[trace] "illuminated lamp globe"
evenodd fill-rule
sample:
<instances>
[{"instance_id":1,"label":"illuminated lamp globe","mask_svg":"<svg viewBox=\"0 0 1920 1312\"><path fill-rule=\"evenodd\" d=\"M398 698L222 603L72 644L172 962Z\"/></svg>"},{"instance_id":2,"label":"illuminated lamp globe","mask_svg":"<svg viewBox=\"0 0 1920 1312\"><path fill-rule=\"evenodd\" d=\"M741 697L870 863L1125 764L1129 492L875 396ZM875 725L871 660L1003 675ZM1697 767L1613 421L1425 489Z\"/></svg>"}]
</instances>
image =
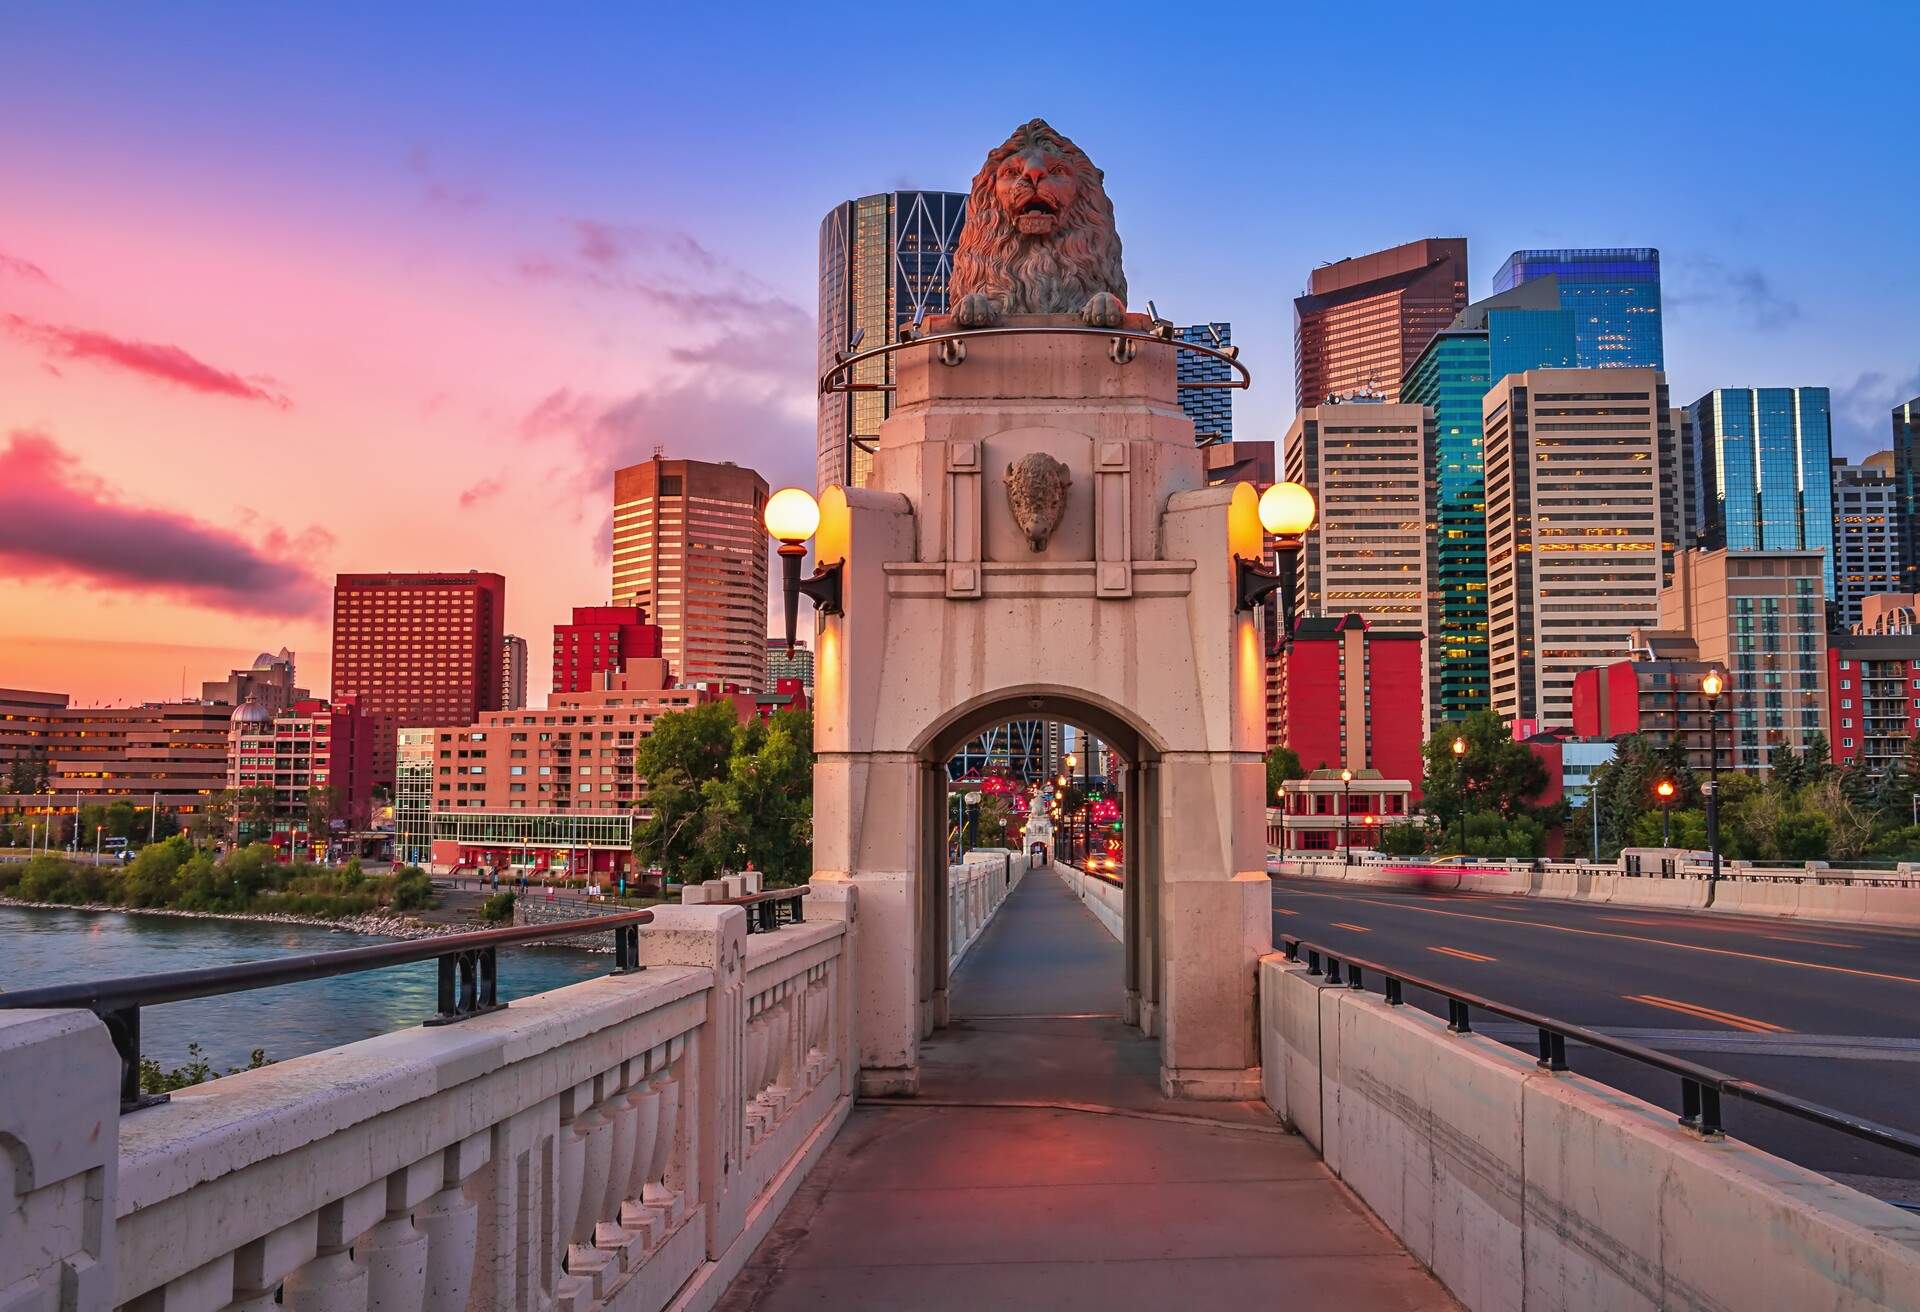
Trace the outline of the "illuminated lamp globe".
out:
<instances>
[{"instance_id":1,"label":"illuminated lamp globe","mask_svg":"<svg viewBox=\"0 0 1920 1312\"><path fill-rule=\"evenodd\" d=\"M1452 743L1452 750L1456 757L1464 756L1468 749L1468 745L1463 737L1456 737Z\"/></svg>"},{"instance_id":2,"label":"illuminated lamp globe","mask_svg":"<svg viewBox=\"0 0 1920 1312\"><path fill-rule=\"evenodd\" d=\"M804 542L814 535L820 523L820 508L811 493L797 487L787 487L776 492L768 499L763 512L763 522L771 536L782 543L795 544Z\"/></svg>"},{"instance_id":3,"label":"illuminated lamp globe","mask_svg":"<svg viewBox=\"0 0 1920 1312\"><path fill-rule=\"evenodd\" d=\"M1701 685L1702 692L1710 699L1717 698L1724 690L1725 682L1722 676L1716 671L1710 671L1702 678Z\"/></svg>"},{"instance_id":4,"label":"illuminated lamp globe","mask_svg":"<svg viewBox=\"0 0 1920 1312\"><path fill-rule=\"evenodd\" d=\"M1272 485L1261 494L1258 505L1258 515L1264 529L1271 535L1282 538L1300 538L1312 527L1316 516L1316 505L1311 491L1299 483L1283 482Z\"/></svg>"},{"instance_id":5,"label":"illuminated lamp globe","mask_svg":"<svg viewBox=\"0 0 1920 1312\"><path fill-rule=\"evenodd\" d=\"M1675 784L1669 780L1661 780L1656 787L1656 793L1663 800L1670 799L1675 793Z\"/></svg>"}]
</instances>

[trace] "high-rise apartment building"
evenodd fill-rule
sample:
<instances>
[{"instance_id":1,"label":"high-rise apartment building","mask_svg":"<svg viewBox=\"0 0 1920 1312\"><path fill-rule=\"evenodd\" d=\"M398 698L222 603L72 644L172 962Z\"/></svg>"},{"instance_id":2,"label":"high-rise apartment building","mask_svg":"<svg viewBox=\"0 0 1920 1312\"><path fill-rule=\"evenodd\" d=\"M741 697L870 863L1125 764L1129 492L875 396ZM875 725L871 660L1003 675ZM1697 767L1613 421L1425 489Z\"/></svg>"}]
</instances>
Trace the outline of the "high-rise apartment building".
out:
<instances>
[{"instance_id":1,"label":"high-rise apartment building","mask_svg":"<svg viewBox=\"0 0 1920 1312\"><path fill-rule=\"evenodd\" d=\"M1297 413L1285 439L1285 476L1313 492L1319 514L1298 555L1296 601L1303 615L1339 617L1360 614L1375 631L1425 632L1429 623L1429 536L1425 511L1432 411L1418 405L1356 402L1309 407Z\"/></svg>"},{"instance_id":2,"label":"high-rise apartment building","mask_svg":"<svg viewBox=\"0 0 1920 1312\"><path fill-rule=\"evenodd\" d=\"M1833 501L1831 479L1831 427L1829 391L1823 387L1715 389L1687 407L1698 491L1696 540L1704 547L1740 550L1804 550L1824 553L1826 596L1836 595L1832 569Z\"/></svg>"},{"instance_id":3,"label":"high-rise apartment building","mask_svg":"<svg viewBox=\"0 0 1920 1312\"><path fill-rule=\"evenodd\" d=\"M964 225L967 197L963 192L902 191L870 195L838 205L822 221L819 237L819 296L817 373L823 374L834 365L837 353L874 348L895 341L899 330L926 315L946 312L952 254ZM822 488L834 483L863 487L870 477L873 445L881 422L891 413L891 392L825 393L818 398L817 483ZM892 357L862 363L854 369L854 382L888 383L893 380Z\"/></svg>"},{"instance_id":4,"label":"high-rise apartment building","mask_svg":"<svg viewBox=\"0 0 1920 1312\"><path fill-rule=\"evenodd\" d=\"M1514 251L1493 278L1494 291L1498 294L1546 277L1555 277L1561 305L1574 316L1578 368L1664 368L1659 250L1652 248L1580 248Z\"/></svg>"},{"instance_id":5,"label":"high-rise apartment building","mask_svg":"<svg viewBox=\"0 0 1920 1312\"><path fill-rule=\"evenodd\" d=\"M604 672L623 672L630 660L660 658L663 652L663 635L660 626L647 623L644 608L637 606L573 607L571 622L554 626L551 691L555 693L583 692L595 688L595 677Z\"/></svg>"},{"instance_id":6,"label":"high-rise apartment building","mask_svg":"<svg viewBox=\"0 0 1920 1312\"><path fill-rule=\"evenodd\" d=\"M233 789L269 788L274 798L268 833L257 836L283 850L327 843L335 821L344 831L366 827L370 812L372 727L351 697L333 703L304 699L276 712L257 702L247 702L231 711L226 786Z\"/></svg>"},{"instance_id":7,"label":"high-rise apartment building","mask_svg":"<svg viewBox=\"0 0 1920 1312\"><path fill-rule=\"evenodd\" d=\"M261 653L249 668L232 670L226 680L203 682L200 700L238 706L251 701L274 713L311 696L309 691L296 685L295 655L283 647L277 654Z\"/></svg>"},{"instance_id":8,"label":"high-rise apartment building","mask_svg":"<svg viewBox=\"0 0 1920 1312\"><path fill-rule=\"evenodd\" d=\"M336 699L354 697L373 726L372 783L387 788L394 783L396 730L401 725L469 723L482 711L498 709L503 691L505 580L499 573L345 573L336 577L333 620L333 694Z\"/></svg>"},{"instance_id":9,"label":"high-rise apartment building","mask_svg":"<svg viewBox=\"0 0 1920 1312\"><path fill-rule=\"evenodd\" d=\"M525 637L508 634L503 637L501 709L521 709L527 705L528 671L528 645Z\"/></svg>"},{"instance_id":10,"label":"high-rise apartment building","mask_svg":"<svg viewBox=\"0 0 1920 1312\"><path fill-rule=\"evenodd\" d=\"M1902 590L1911 593L1920 592L1920 396L1894 407L1892 414L1892 447L1901 543Z\"/></svg>"},{"instance_id":11,"label":"high-rise apartment building","mask_svg":"<svg viewBox=\"0 0 1920 1312\"><path fill-rule=\"evenodd\" d=\"M1422 744L1426 736L1422 704L1422 640L1419 631L1372 625L1359 614L1303 616L1285 655L1281 742L1297 753L1306 770L1374 769L1387 779L1411 780L1416 797L1423 777Z\"/></svg>"},{"instance_id":12,"label":"high-rise apartment building","mask_svg":"<svg viewBox=\"0 0 1920 1312\"><path fill-rule=\"evenodd\" d=\"M757 472L734 464L656 458L615 472L611 597L615 607L641 607L662 631L661 651L683 684L731 684L753 692L765 689L765 640L767 629L768 540L761 521L769 487Z\"/></svg>"},{"instance_id":13,"label":"high-rise apartment building","mask_svg":"<svg viewBox=\"0 0 1920 1312\"><path fill-rule=\"evenodd\" d=\"M804 642L796 640L789 651L786 639L769 637L766 641L768 686L778 688L781 680L794 680L811 697L814 685L814 654Z\"/></svg>"},{"instance_id":14,"label":"high-rise apartment building","mask_svg":"<svg viewBox=\"0 0 1920 1312\"><path fill-rule=\"evenodd\" d=\"M1665 657L1704 662L1727 672L1731 707L1721 709L1720 764L1743 770L1768 771L1780 750L1805 751L1814 736L1826 732L1827 641L1823 585L1825 553L1806 551L1694 549L1679 554L1672 584L1661 593L1658 631L1638 635L1637 645Z\"/></svg>"},{"instance_id":15,"label":"high-rise apartment building","mask_svg":"<svg viewBox=\"0 0 1920 1312\"><path fill-rule=\"evenodd\" d=\"M1429 407L1433 415L1426 517L1434 539L1430 582L1433 604L1429 621L1427 659L1432 675L1428 709L1434 722L1457 719L1489 705L1486 600L1486 528L1482 442L1482 400L1493 383L1513 372L1570 365L1574 355L1572 314L1559 306L1557 280L1545 278L1468 306L1423 349L1401 382L1401 402Z\"/></svg>"},{"instance_id":16,"label":"high-rise apartment building","mask_svg":"<svg viewBox=\"0 0 1920 1312\"><path fill-rule=\"evenodd\" d=\"M1233 442L1232 389L1223 387L1195 387L1195 383L1222 383L1232 380L1232 368L1227 362L1193 352L1181 351L1176 353L1177 396L1183 411L1194 424L1197 443L1208 445ZM1176 328L1173 333L1176 340L1218 349L1232 345L1231 324L1227 322L1210 322Z\"/></svg>"},{"instance_id":17,"label":"high-rise apartment building","mask_svg":"<svg viewBox=\"0 0 1920 1312\"><path fill-rule=\"evenodd\" d=\"M1881 451L1854 465L1837 456L1832 460L1834 610L1838 628L1845 630L1862 623L1864 597L1897 592L1901 586L1901 552L1899 502L1893 452Z\"/></svg>"},{"instance_id":18,"label":"high-rise apartment building","mask_svg":"<svg viewBox=\"0 0 1920 1312\"><path fill-rule=\"evenodd\" d=\"M1424 239L1360 257L1344 259L1312 270L1306 294L1295 299L1296 410L1320 404L1334 396L1373 392L1390 401L1398 400L1402 377L1436 333L1447 327L1467 304L1467 242L1463 239Z\"/></svg>"},{"instance_id":19,"label":"high-rise apartment building","mask_svg":"<svg viewBox=\"0 0 1920 1312\"><path fill-rule=\"evenodd\" d=\"M1663 572L1662 498L1658 472L1672 436L1666 384L1659 370L1638 370L1531 370L1501 378L1483 400L1491 704L1502 719L1532 721L1541 729L1570 727L1572 683L1580 670L1628 656L1632 631L1655 626Z\"/></svg>"},{"instance_id":20,"label":"high-rise apartment building","mask_svg":"<svg viewBox=\"0 0 1920 1312\"><path fill-rule=\"evenodd\" d=\"M1920 732L1920 691L1910 686L1920 669L1920 635L1899 632L1876 634L1830 634L1827 643L1827 703L1831 737L1831 757L1834 765L1864 770L1875 779L1900 766L1914 737Z\"/></svg>"}]
</instances>

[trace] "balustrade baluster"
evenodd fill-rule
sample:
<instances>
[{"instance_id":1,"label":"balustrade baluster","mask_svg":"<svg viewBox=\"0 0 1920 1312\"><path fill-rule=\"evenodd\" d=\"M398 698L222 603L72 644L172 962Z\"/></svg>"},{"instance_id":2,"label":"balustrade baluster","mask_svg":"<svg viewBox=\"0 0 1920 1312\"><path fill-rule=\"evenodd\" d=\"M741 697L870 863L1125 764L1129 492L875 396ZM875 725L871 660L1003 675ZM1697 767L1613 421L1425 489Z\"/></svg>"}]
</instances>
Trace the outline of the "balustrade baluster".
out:
<instances>
[{"instance_id":1,"label":"balustrade baluster","mask_svg":"<svg viewBox=\"0 0 1920 1312\"><path fill-rule=\"evenodd\" d=\"M414 1225L428 1238L429 1246L425 1272L423 1306L429 1309L465 1309L473 1279L477 1247L479 1207L465 1192L462 1184L485 1164L490 1154L490 1134L482 1132L443 1153L441 1188L422 1202L413 1212Z\"/></svg>"}]
</instances>

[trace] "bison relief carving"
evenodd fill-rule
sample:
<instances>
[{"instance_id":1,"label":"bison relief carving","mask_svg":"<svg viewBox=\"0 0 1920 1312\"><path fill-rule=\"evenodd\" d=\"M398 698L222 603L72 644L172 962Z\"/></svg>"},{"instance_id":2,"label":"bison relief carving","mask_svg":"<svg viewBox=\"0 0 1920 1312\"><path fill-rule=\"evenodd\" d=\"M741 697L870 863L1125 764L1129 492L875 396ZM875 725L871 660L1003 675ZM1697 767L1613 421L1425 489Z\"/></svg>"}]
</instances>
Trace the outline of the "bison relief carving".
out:
<instances>
[{"instance_id":1,"label":"bison relief carving","mask_svg":"<svg viewBox=\"0 0 1920 1312\"><path fill-rule=\"evenodd\" d=\"M1064 511L1071 480L1067 465L1042 452L1033 452L1008 465L1005 480L1008 501L1015 520L1035 553L1044 550Z\"/></svg>"}]
</instances>

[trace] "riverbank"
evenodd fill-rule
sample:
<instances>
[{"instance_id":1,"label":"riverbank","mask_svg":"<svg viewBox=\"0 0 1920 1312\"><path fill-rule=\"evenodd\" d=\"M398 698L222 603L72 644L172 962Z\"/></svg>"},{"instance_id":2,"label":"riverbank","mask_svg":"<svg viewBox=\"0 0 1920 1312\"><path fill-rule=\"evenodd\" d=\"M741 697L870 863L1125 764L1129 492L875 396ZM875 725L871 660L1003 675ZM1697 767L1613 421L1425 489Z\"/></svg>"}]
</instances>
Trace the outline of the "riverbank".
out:
<instances>
[{"instance_id":1,"label":"riverbank","mask_svg":"<svg viewBox=\"0 0 1920 1312\"><path fill-rule=\"evenodd\" d=\"M83 903L77 904L33 901L0 896L0 906L42 910L56 910L304 926L344 932L400 939L422 939L469 932L486 926L446 923L427 923L411 915L386 912L371 912L336 918L330 918L275 912L216 912L163 908L129 907L107 903Z\"/></svg>"}]
</instances>

